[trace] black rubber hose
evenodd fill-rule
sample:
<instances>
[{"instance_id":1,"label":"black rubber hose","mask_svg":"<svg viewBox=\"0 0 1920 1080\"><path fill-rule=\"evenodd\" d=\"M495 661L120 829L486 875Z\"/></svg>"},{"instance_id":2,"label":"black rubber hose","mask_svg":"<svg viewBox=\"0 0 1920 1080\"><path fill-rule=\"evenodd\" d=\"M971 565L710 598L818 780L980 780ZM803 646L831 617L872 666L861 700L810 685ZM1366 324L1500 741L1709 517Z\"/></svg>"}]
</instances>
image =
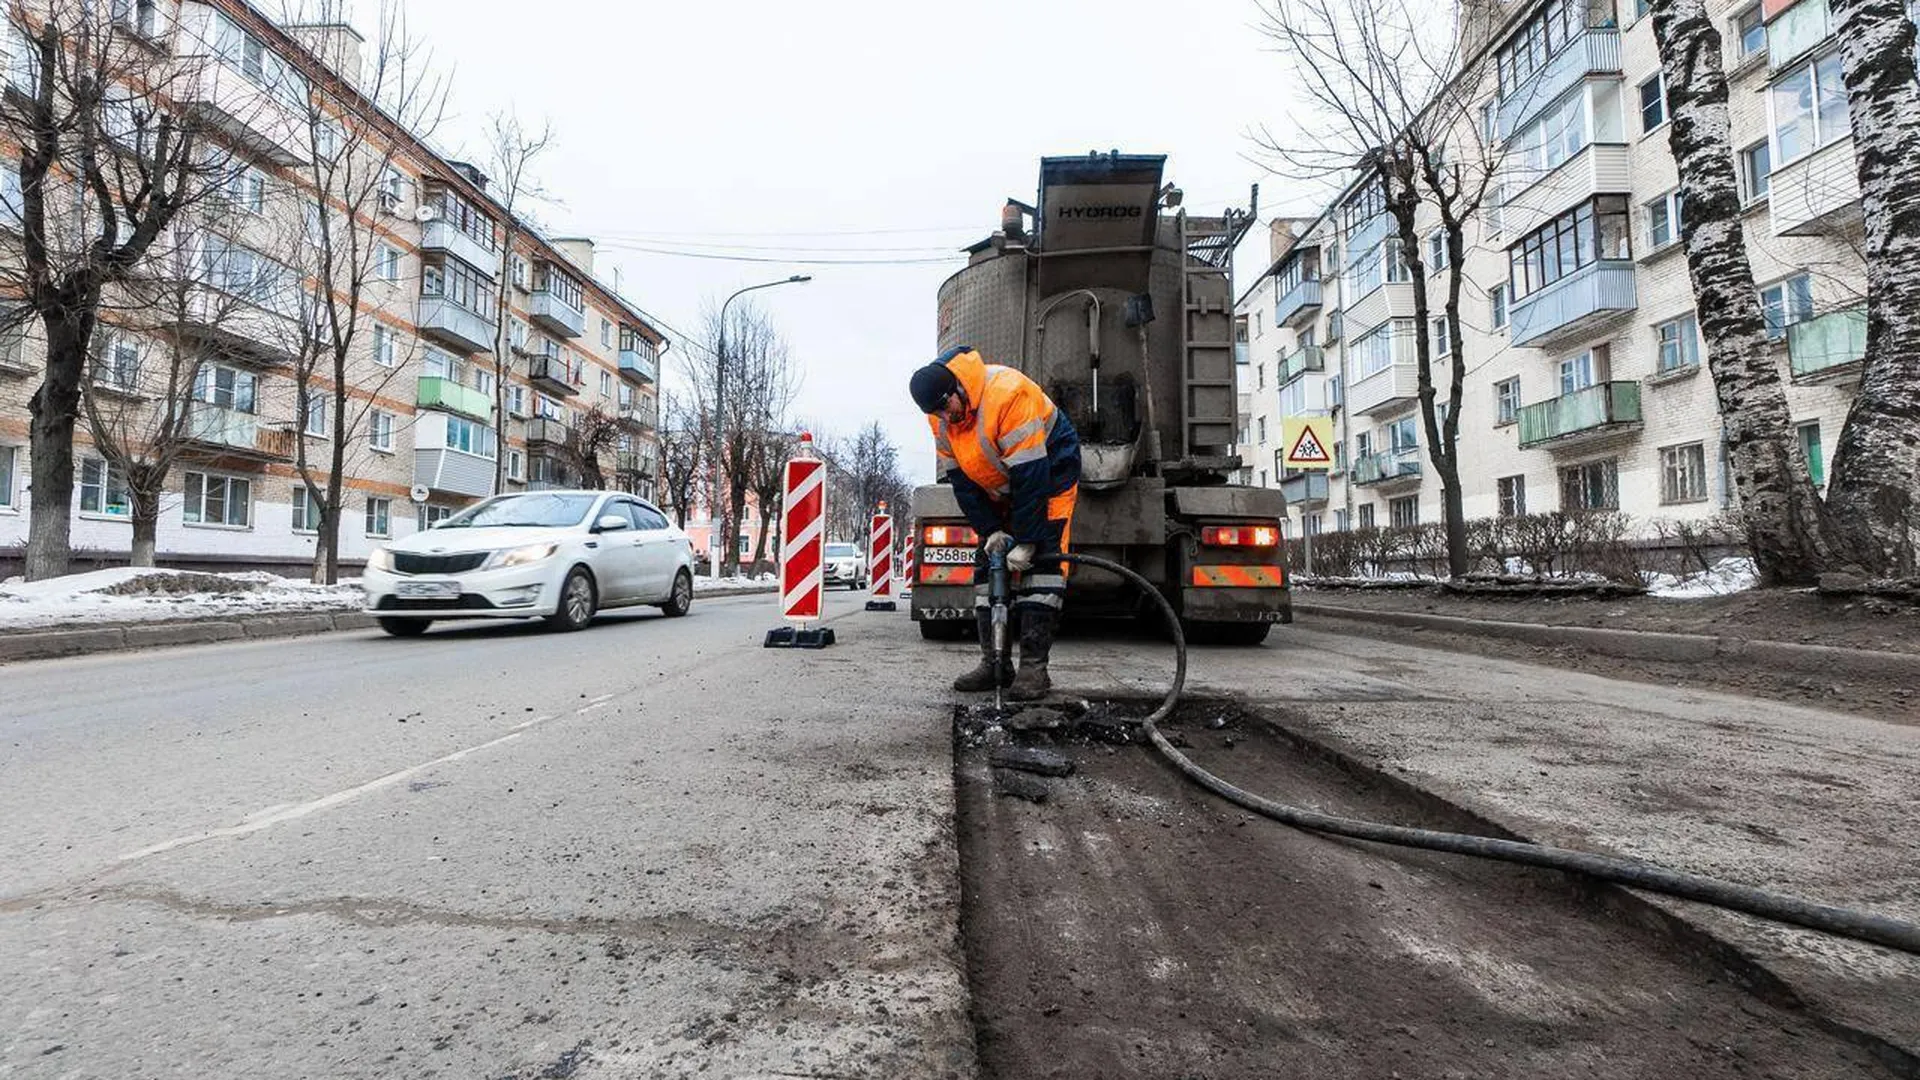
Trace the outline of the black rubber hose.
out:
<instances>
[{"instance_id":1,"label":"black rubber hose","mask_svg":"<svg viewBox=\"0 0 1920 1080\"><path fill-rule=\"evenodd\" d=\"M1173 639L1177 657L1173 681L1160 705L1141 724L1158 751L1191 780L1229 801L1261 815L1301 829L1377 843L1479 857L1570 872L1629 887L1670 895L1920 956L1920 925L1864 911L1807 901L1635 859L1595 854L1533 843L1391 825L1340 817L1277 802L1244 790L1204 770L1184 755L1163 736L1157 725L1171 714L1183 692L1187 666L1186 644L1178 615L1160 591L1134 571L1104 558L1081 554L1049 556L1067 564L1088 566L1119 575L1134 584L1159 607Z\"/></svg>"}]
</instances>

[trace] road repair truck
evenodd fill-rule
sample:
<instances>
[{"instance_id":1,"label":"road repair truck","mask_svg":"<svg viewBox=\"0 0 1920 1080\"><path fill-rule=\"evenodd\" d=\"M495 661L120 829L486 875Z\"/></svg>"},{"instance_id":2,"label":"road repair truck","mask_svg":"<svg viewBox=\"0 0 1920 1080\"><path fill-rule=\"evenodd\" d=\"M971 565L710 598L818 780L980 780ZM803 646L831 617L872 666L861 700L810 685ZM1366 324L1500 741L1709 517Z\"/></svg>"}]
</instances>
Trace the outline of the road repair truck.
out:
<instances>
[{"instance_id":1,"label":"road repair truck","mask_svg":"<svg viewBox=\"0 0 1920 1080\"><path fill-rule=\"evenodd\" d=\"M1217 217L1188 216L1177 188L1163 182L1165 156L1112 153L1042 159L1038 205L1008 201L999 231L970 248L970 263L943 283L938 294L938 351L968 344L989 363L1016 367L1039 383L1072 420L1082 439L1083 475L1071 533L1073 550L1105 557L1137 571L1163 592L1196 640L1252 644L1263 641L1273 623L1292 622L1282 538L1285 503L1280 491L1232 483L1242 464L1233 451L1239 424L1231 254L1254 217L1232 209ZM920 549L911 613L928 639L959 638L973 628L975 536L948 485L917 488L912 508ZM1143 599L1112 573L1077 567L1070 576L1068 611L1076 615L1128 616L1138 612Z\"/></svg>"}]
</instances>

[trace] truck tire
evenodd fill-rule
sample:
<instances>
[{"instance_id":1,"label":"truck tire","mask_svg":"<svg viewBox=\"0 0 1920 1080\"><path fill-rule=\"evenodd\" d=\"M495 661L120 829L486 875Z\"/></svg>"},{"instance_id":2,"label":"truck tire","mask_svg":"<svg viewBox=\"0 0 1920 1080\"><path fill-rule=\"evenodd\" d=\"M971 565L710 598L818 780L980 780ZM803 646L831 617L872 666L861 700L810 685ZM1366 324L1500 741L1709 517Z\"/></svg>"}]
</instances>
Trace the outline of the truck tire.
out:
<instances>
[{"instance_id":1,"label":"truck tire","mask_svg":"<svg viewBox=\"0 0 1920 1080\"><path fill-rule=\"evenodd\" d=\"M947 642L963 640L972 628L972 624L962 620L920 620L918 624L921 635L926 640Z\"/></svg>"},{"instance_id":2,"label":"truck tire","mask_svg":"<svg viewBox=\"0 0 1920 1080\"><path fill-rule=\"evenodd\" d=\"M1190 621L1182 623L1187 642L1195 644L1250 647L1262 644L1267 638L1272 624L1261 622L1208 622Z\"/></svg>"}]
</instances>

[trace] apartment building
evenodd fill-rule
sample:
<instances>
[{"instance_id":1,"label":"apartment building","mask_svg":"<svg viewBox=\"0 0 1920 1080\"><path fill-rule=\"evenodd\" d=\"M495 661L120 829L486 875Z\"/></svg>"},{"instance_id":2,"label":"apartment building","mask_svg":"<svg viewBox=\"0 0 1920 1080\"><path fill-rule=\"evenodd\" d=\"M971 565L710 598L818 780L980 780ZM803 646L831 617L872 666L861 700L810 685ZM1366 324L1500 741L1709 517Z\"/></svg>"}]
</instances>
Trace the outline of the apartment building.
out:
<instances>
[{"instance_id":1,"label":"apartment building","mask_svg":"<svg viewBox=\"0 0 1920 1080\"><path fill-rule=\"evenodd\" d=\"M596 462L605 482L651 497L656 486L659 358L668 341L640 310L597 276L591 239L546 237L525 221L511 221L479 168L441 155L359 96L363 42L348 26L279 26L242 0L115 0L114 17L129 19L154 48L199 61L198 73L176 91L178 107L215 121L223 142L247 164L193 245L194 302L167 326L206 350L188 397L190 442L167 481L159 518L156 554L163 565L297 567L313 558L319 515L295 469L301 451L323 476L330 435L349 425L340 547L343 562L356 565L377 544L412 533L495 491L534 490L580 482L568 434L584 421L603 433ZM390 162L357 225L372 242L373 276L359 303L365 319L349 368L347 417L332 415L330 365L299 394L294 351L298 270L275 258L275 219L312 207L320 195L303 165L328 150L309 134L304 101L311 85L325 85L330 100L357 102ZM31 327L0 342L0 574L16 572L29 524L28 404L43 367L38 330ZM72 539L79 564L125 561L131 536L126 478L95 448L84 419L76 433ZM94 381L140 407L152 407L138 375L161 348L110 310L96 336ZM504 391L497 386L496 335L504 315L508 350ZM13 169L18 148L0 145L0 196ZM0 257L20 258L12 230L0 219ZM17 31L5 66L9 80L21 80Z\"/></svg>"},{"instance_id":2,"label":"apartment building","mask_svg":"<svg viewBox=\"0 0 1920 1080\"><path fill-rule=\"evenodd\" d=\"M1419 327L1396 232L1375 186L1357 180L1316 220L1278 223L1273 264L1240 298L1248 397L1243 448L1250 479L1287 492L1291 533L1441 521L1443 500L1417 407L1416 334L1431 335L1442 408L1453 364L1465 364L1460 433L1461 480L1469 519L1571 509L1623 511L1652 532L1656 520L1701 520L1726 512L1735 500L1680 236L1676 165L1668 147L1666 106L1650 19L1637 0L1536 0L1487 7L1486 48L1474 70L1485 104L1470 122L1498 146L1497 184L1485 210L1467 228L1461 356L1448 355L1444 316L1446 248L1436 219L1424 223L1432 321ZM1727 0L1711 5L1723 27L1748 247L1796 429L1817 485L1857 384L1865 337L1865 274L1860 255L1860 205L1847 112L1826 0ZM1338 442L1333 473L1289 474L1280 466L1279 423L1287 415L1333 415Z\"/></svg>"}]
</instances>

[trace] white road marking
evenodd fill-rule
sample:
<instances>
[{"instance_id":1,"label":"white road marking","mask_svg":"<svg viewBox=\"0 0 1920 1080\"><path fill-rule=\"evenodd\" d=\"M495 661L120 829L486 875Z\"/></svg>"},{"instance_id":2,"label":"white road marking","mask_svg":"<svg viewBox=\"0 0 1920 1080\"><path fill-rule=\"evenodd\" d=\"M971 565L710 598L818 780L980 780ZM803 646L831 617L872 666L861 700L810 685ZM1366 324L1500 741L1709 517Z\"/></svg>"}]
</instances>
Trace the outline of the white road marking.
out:
<instances>
[{"instance_id":1,"label":"white road marking","mask_svg":"<svg viewBox=\"0 0 1920 1080\"><path fill-rule=\"evenodd\" d=\"M575 710L575 715L583 715L607 704L618 695L612 694L606 694L589 700L589 704Z\"/></svg>"},{"instance_id":2,"label":"white road marking","mask_svg":"<svg viewBox=\"0 0 1920 1080\"><path fill-rule=\"evenodd\" d=\"M557 714L548 714L526 721L499 737L375 779L357 786L302 803L282 804L252 815L241 824L170 839L118 857L119 862L133 861L211 840L245 835L342 805L360 797L404 781L435 767L457 761L475 753L515 740L533 727L557 718Z\"/></svg>"}]
</instances>

